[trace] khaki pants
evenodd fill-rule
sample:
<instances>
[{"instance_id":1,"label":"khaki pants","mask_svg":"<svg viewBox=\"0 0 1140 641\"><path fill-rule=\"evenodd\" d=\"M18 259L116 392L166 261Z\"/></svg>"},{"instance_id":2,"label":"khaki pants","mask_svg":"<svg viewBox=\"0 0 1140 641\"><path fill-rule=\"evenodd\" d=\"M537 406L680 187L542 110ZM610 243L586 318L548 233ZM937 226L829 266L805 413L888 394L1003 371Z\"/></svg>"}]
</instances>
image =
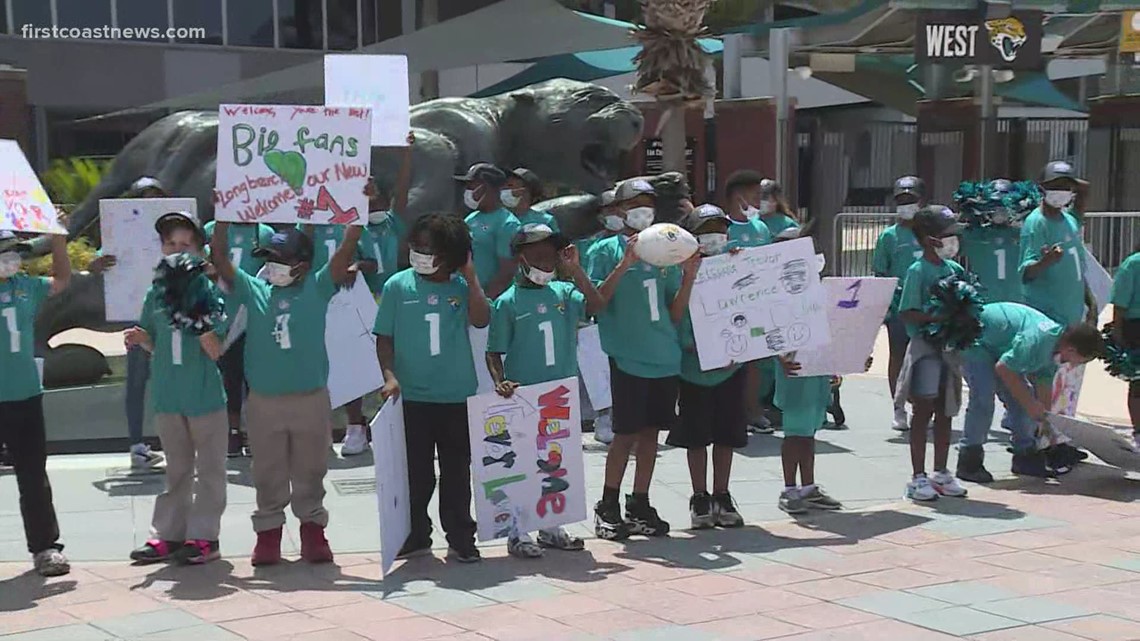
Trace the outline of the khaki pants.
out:
<instances>
[{"instance_id":1,"label":"khaki pants","mask_svg":"<svg viewBox=\"0 0 1140 641\"><path fill-rule=\"evenodd\" d=\"M152 522L152 538L177 542L189 540L218 541L221 517L226 505L226 466L228 435L228 422L224 409L204 416L190 417L174 414L159 414L155 416L155 425L166 459L166 490L156 499Z\"/></svg>"},{"instance_id":2,"label":"khaki pants","mask_svg":"<svg viewBox=\"0 0 1140 641\"><path fill-rule=\"evenodd\" d=\"M284 508L291 505L294 515L303 523L310 522L325 527L329 516L322 503L325 493L324 482L331 439L331 408L327 389L323 388L312 392L274 396L265 396L251 390L247 400L247 420L249 440L253 458L252 473L256 494L257 509L252 516L254 530L260 532L281 527L285 522Z\"/></svg>"}]
</instances>

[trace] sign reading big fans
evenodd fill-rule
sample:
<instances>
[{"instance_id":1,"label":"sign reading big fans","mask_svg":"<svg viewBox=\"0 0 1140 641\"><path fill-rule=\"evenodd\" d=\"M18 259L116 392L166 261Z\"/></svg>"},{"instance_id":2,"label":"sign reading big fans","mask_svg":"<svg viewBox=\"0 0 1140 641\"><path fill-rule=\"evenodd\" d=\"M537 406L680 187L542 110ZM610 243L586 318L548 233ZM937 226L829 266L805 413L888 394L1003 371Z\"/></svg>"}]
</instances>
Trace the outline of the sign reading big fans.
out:
<instances>
[{"instance_id":1,"label":"sign reading big fans","mask_svg":"<svg viewBox=\"0 0 1140 641\"><path fill-rule=\"evenodd\" d=\"M292 106L283 105L221 105L219 109L218 146L214 199L216 220L245 223L366 224L367 219L367 199L363 191L370 172L371 110L365 107Z\"/></svg>"}]
</instances>

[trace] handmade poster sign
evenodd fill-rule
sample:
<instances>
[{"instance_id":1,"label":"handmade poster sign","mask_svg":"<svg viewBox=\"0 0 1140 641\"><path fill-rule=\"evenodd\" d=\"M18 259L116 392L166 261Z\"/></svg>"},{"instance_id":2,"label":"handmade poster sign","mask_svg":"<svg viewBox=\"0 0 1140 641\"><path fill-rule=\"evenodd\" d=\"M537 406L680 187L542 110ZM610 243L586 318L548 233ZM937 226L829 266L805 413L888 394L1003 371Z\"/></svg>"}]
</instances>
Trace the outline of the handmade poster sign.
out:
<instances>
[{"instance_id":1,"label":"handmade poster sign","mask_svg":"<svg viewBox=\"0 0 1140 641\"><path fill-rule=\"evenodd\" d=\"M106 272L103 279L107 321L137 321L147 292L153 280L155 267L162 258L161 242L154 228L155 221L164 214L176 211L186 212L197 220L197 201L192 198L161 198L157 199L103 199L99 201L99 217L103 253L117 257L116 266Z\"/></svg>"},{"instance_id":2,"label":"handmade poster sign","mask_svg":"<svg viewBox=\"0 0 1140 641\"><path fill-rule=\"evenodd\" d=\"M818 274L816 254L811 239L807 238L747 249L735 255L725 254L703 259L696 278L689 306L701 369L705 371L776 355L825 345L831 340L826 309L827 297Z\"/></svg>"},{"instance_id":3,"label":"handmade poster sign","mask_svg":"<svg viewBox=\"0 0 1140 641\"><path fill-rule=\"evenodd\" d=\"M327 309L325 342L329 363L328 387L332 408L336 408L379 389L383 384L383 374L376 357L375 338L371 331L379 308L362 276L359 272L352 287L338 291L331 300Z\"/></svg>"},{"instance_id":4,"label":"handmade poster sign","mask_svg":"<svg viewBox=\"0 0 1140 641\"><path fill-rule=\"evenodd\" d=\"M570 378L518 388L510 399L492 393L467 398L472 458L473 486L479 540L484 541L506 537L515 532L528 532L581 521L586 515L580 410L577 378Z\"/></svg>"},{"instance_id":5,"label":"handmade poster sign","mask_svg":"<svg viewBox=\"0 0 1140 641\"><path fill-rule=\"evenodd\" d=\"M1084 272L1085 280L1097 304L1097 311L1098 315L1110 301L1111 290L1113 281L1111 276L1099 262L1087 244L1085 248Z\"/></svg>"},{"instance_id":6,"label":"handmade poster sign","mask_svg":"<svg viewBox=\"0 0 1140 641\"><path fill-rule=\"evenodd\" d=\"M610 367L608 357L603 351L601 346L599 329L597 325L590 325L578 331L577 357L580 377L584 385L592 407L596 411L612 408L612 400L610 384Z\"/></svg>"},{"instance_id":7,"label":"handmade poster sign","mask_svg":"<svg viewBox=\"0 0 1140 641\"><path fill-rule=\"evenodd\" d=\"M12 140L0 140L0 231L7 231L43 234L67 234L66 229L59 223L57 211L16 141Z\"/></svg>"},{"instance_id":8,"label":"handmade poster sign","mask_svg":"<svg viewBox=\"0 0 1140 641\"><path fill-rule=\"evenodd\" d=\"M371 111L365 107L340 107L265 105L220 105L214 199L216 220L246 223L365 224L367 220L367 198L363 193L370 171Z\"/></svg>"},{"instance_id":9,"label":"handmade poster sign","mask_svg":"<svg viewBox=\"0 0 1140 641\"><path fill-rule=\"evenodd\" d=\"M1121 430L1068 416L1050 414L1047 421L1051 427L1068 435L1075 445L1086 449L1108 464L1125 470L1140 471L1140 453L1135 452L1132 448L1131 430Z\"/></svg>"},{"instance_id":10,"label":"handmade poster sign","mask_svg":"<svg viewBox=\"0 0 1140 641\"><path fill-rule=\"evenodd\" d=\"M800 376L844 375L864 372L867 357L871 354L884 317L892 299L897 282L895 278L828 277L821 280L827 293L827 321L830 326L830 342L826 346L797 351L796 359L801 365Z\"/></svg>"},{"instance_id":11,"label":"handmade poster sign","mask_svg":"<svg viewBox=\"0 0 1140 641\"><path fill-rule=\"evenodd\" d=\"M1052 404L1050 410L1050 416L1071 417L1075 416L1076 412L1085 369L1085 365L1062 364L1055 374L1052 386ZM1041 450L1060 443L1066 443L1072 440L1064 429L1064 423L1053 420L1042 423L1042 428L1038 434L1038 445Z\"/></svg>"},{"instance_id":12,"label":"handmade poster sign","mask_svg":"<svg viewBox=\"0 0 1140 641\"><path fill-rule=\"evenodd\" d=\"M409 484L407 470L407 459L402 400L389 399L384 403L371 424L372 444L381 539L382 577L388 574L400 549L411 532Z\"/></svg>"},{"instance_id":13,"label":"handmade poster sign","mask_svg":"<svg viewBox=\"0 0 1140 641\"><path fill-rule=\"evenodd\" d=\"M401 55L327 54L324 58L325 105L334 106L368 107L372 110L371 130L371 146L407 146L406 138L410 128L409 112L410 98L407 56Z\"/></svg>"}]
</instances>

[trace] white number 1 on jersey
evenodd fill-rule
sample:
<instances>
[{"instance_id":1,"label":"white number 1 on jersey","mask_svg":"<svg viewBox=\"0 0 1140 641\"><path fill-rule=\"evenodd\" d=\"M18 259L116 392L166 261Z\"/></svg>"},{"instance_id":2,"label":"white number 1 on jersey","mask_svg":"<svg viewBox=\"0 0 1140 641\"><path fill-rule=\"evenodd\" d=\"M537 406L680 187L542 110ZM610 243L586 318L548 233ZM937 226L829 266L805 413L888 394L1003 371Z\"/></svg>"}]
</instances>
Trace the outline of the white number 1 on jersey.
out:
<instances>
[{"instance_id":1,"label":"white number 1 on jersey","mask_svg":"<svg viewBox=\"0 0 1140 641\"><path fill-rule=\"evenodd\" d=\"M656 279L648 279L642 282L647 291L651 322L656 322L660 320L660 313L658 303L658 285Z\"/></svg>"},{"instance_id":2,"label":"white number 1 on jersey","mask_svg":"<svg viewBox=\"0 0 1140 641\"><path fill-rule=\"evenodd\" d=\"M543 335L545 354L545 363L547 367L555 366L555 358L554 341L552 321L548 321L550 320L539 323L538 328Z\"/></svg>"},{"instance_id":3,"label":"white number 1 on jersey","mask_svg":"<svg viewBox=\"0 0 1140 641\"><path fill-rule=\"evenodd\" d=\"M291 314L281 314L275 317L275 328L273 334L274 338L281 349L286 350L291 349L291 338L289 324Z\"/></svg>"},{"instance_id":4,"label":"white number 1 on jersey","mask_svg":"<svg viewBox=\"0 0 1140 641\"><path fill-rule=\"evenodd\" d=\"M10 338L10 353L16 353L20 351L20 334L17 323L16 307L8 307L3 309L2 314L6 320L7 328Z\"/></svg>"},{"instance_id":5,"label":"white number 1 on jersey","mask_svg":"<svg viewBox=\"0 0 1140 641\"><path fill-rule=\"evenodd\" d=\"M440 325L440 313L429 313L425 315L425 320L428 324L429 328L429 352L431 356L438 356L441 352Z\"/></svg>"}]
</instances>

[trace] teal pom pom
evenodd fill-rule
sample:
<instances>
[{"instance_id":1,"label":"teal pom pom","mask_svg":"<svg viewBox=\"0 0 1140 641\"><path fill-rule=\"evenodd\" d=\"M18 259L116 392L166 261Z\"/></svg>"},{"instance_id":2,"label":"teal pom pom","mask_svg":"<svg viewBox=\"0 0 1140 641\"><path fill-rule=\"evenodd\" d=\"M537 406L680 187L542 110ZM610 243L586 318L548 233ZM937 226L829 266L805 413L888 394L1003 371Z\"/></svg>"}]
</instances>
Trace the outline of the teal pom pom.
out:
<instances>
[{"instance_id":1,"label":"teal pom pom","mask_svg":"<svg viewBox=\"0 0 1140 641\"><path fill-rule=\"evenodd\" d=\"M1140 381L1140 349L1130 349L1117 343L1113 331L1113 323L1108 323L1101 332L1105 343L1105 351L1103 358L1106 364L1106 371L1112 376L1129 382Z\"/></svg>"},{"instance_id":2,"label":"teal pom pom","mask_svg":"<svg viewBox=\"0 0 1140 641\"><path fill-rule=\"evenodd\" d=\"M920 334L930 343L944 349L955 350L964 350L973 346L981 336L982 328L980 313L985 302L979 290L976 279L971 274L946 276L931 287L931 296L923 307L923 313L944 319L938 322L929 323L920 327Z\"/></svg>"},{"instance_id":3,"label":"teal pom pom","mask_svg":"<svg viewBox=\"0 0 1140 641\"><path fill-rule=\"evenodd\" d=\"M188 330L197 335L211 331L225 320L225 305L220 293L205 273L206 261L200 257L184 253L165 257L156 268L153 284L156 290L158 307L169 319L172 327L179 330Z\"/></svg>"}]
</instances>

